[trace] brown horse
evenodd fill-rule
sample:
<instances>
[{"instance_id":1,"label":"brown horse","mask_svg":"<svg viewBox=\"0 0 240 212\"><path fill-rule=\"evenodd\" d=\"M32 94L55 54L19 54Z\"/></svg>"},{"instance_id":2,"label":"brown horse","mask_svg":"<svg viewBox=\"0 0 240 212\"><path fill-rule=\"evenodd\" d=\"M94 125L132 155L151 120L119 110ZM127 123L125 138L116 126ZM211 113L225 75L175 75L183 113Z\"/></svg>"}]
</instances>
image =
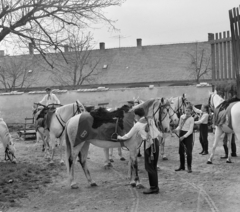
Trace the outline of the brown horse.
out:
<instances>
[{"instance_id":1,"label":"brown horse","mask_svg":"<svg viewBox=\"0 0 240 212\"><path fill-rule=\"evenodd\" d=\"M123 107L111 112L107 111L106 109L100 108L90 113L85 112L71 118L67 124L65 132L66 144L66 154L67 158L66 163L70 180L71 188L79 188L74 180L74 166L77 156L79 157L79 161L89 182L90 186L96 186L96 182L93 182L88 169L86 160L90 143L101 148L111 148L126 147L130 153L130 173L131 185L136 185L137 187L141 187L140 178L139 180L138 171L137 156L138 150L142 142L142 138L137 134L136 134L128 140L124 141L111 141L112 136L117 128L117 134L122 135L128 132L132 127L134 123L134 111L128 111L129 107L125 105ZM164 131L168 131L170 127L169 126L170 121L167 109L170 105L167 99L156 100L154 99L145 102L147 113L153 115L147 118L153 118L155 114L158 114L161 126ZM132 176L134 172L136 176Z\"/></svg>"}]
</instances>

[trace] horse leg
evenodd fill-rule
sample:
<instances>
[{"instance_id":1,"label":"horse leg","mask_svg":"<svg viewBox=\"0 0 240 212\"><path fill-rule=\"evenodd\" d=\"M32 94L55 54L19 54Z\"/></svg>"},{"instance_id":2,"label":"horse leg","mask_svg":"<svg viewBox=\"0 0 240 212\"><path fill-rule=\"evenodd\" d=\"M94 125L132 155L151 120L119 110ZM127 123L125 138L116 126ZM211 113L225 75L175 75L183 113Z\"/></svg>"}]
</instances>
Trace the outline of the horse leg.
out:
<instances>
[{"instance_id":1,"label":"horse leg","mask_svg":"<svg viewBox=\"0 0 240 212\"><path fill-rule=\"evenodd\" d=\"M166 156L164 151L165 147L165 137L163 137L160 142L160 146L162 158L162 160L168 160L168 158Z\"/></svg>"},{"instance_id":2,"label":"horse leg","mask_svg":"<svg viewBox=\"0 0 240 212\"><path fill-rule=\"evenodd\" d=\"M60 156L60 163L61 165L64 164L63 156L62 152L63 154L63 149L62 151L63 147L62 149L63 144L64 136L62 136L59 138L59 142Z\"/></svg>"},{"instance_id":3,"label":"horse leg","mask_svg":"<svg viewBox=\"0 0 240 212\"><path fill-rule=\"evenodd\" d=\"M222 129L220 127L216 126L215 137L214 136L214 141L212 149L212 152L207 162L207 164L212 164L212 162L215 152L217 146L220 139L220 137L223 133Z\"/></svg>"},{"instance_id":4,"label":"horse leg","mask_svg":"<svg viewBox=\"0 0 240 212\"><path fill-rule=\"evenodd\" d=\"M110 162L114 162L113 157L113 148L109 148L109 160Z\"/></svg>"},{"instance_id":5,"label":"horse leg","mask_svg":"<svg viewBox=\"0 0 240 212\"><path fill-rule=\"evenodd\" d=\"M103 149L104 151L105 157L104 168L107 169L111 167L112 167L112 165L109 159L109 148L105 148Z\"/></svg>"},{"instance_id":6,"label":"horse leg","mask_svg":"<svg viewBox=\"0 0 240 212\"><path fill-rule=\"evenodd\" d=\"M77 183L75 182L74 173L74 167L76 160L77 156L81 149L84 144L84 142L75 147L72 147L72 143L74 143L71 138L68 137L68 135L66 135L67 139L66 140L66 161L67 171L69 178L69 183L72 189L77 189L78 187Z\"/></svg>"},{"instance_id":7,"label":"horse leg","mask_svg":"<svg viewBox=\"0 0 240 212\"><path fill-rule=\"evenodd\" d=\"M89 170L87 166L87 157L90 143L89 142L85 142L78 155L80 164L81 164L83 170L90 186L93 187L98 185L93 181L92 182L92 178L91 178Z\"/></svg>"},{"instance_id":8,"label":"horse leg","mask_svg":"<svg viewBox=\"0 0 240 212\"><path fill-rule=\"evenodd\" d=\"M232 163L231 158L232 148L231 147L232 137L232 133L230 133L227 135L228 141L227 140L228 152L228 157L226 161L226 163Z\"/></svg>"}]
</instances>

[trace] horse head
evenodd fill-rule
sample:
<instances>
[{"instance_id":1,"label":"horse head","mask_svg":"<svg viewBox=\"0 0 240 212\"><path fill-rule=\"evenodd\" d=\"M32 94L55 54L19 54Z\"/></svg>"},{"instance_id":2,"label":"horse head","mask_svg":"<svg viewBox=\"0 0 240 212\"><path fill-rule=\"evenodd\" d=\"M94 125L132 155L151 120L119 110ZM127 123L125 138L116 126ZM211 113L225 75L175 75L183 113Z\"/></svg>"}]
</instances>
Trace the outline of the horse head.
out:
<instances>
[{"instance_id":1,"label":"horse head","mask_svg":"<svg viewBox=\"0 0 240 212\"><path fill-rule=\"evenodd\" d=\"M214 92L209 92L209 95L208 104L211 110L214 111L214 109L218 107L223 101L224 103L224 99L220 96L218 95L216 91Z\"/></svg>"}]
</instances>

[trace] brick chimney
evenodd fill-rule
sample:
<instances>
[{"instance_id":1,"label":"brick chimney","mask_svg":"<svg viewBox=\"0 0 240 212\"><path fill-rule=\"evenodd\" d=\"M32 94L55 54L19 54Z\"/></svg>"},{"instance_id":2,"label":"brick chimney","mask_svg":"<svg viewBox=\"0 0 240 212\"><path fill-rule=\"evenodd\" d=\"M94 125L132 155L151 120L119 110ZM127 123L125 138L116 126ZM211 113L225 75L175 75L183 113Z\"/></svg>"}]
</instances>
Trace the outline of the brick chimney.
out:
<instances>
[{"instance_id":1,"label":"brick chimney","mask_svg":"<svg viewBox=\"0 0 240 212\"><path fill-rule=\"evenodd\" d=\"M104 50L105 48L105 44L106 43L103 42L99 43L100 47L100 50Z\"/></svg>"},{"instance_id":2,"label":"brick chimney","mask_svg":"<svg viewBox=\"0 0 240 212\"><path fill-rule=\"evenodd\" d=\"M137 47L142 47L142 39L138 38L137 41Z\"/></svg>"},{"instance_id":3,"label":"brick chimney","mask_svg":"<svg viewBox=\"0 0 240 212\"><path fill-rule=\"evenodd\" d=\"M64 45L64 52L68 52L69 50L69 46L68 45Z\"/></svg>"},{"instance_id":4,"label":"brick chimney","mask_svg":"<svg viewBox=\"0 0 240 212\"><path fill-rule=\"evenodd\" d=\"M32 43L29 43L29 53L30 55L34 54L34 50L33 45Z\"/></svg>"}]
</instances>

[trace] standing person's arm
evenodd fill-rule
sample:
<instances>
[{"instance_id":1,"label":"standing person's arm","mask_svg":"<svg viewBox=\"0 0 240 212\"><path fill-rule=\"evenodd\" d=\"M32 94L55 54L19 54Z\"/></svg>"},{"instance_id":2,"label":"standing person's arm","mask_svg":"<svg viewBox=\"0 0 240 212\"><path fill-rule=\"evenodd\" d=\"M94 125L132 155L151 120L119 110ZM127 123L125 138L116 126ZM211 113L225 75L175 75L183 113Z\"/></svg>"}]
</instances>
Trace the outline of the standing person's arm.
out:
<instances>
[{"instance_id":1,"label":"standing person's arm","mask_svg":"<svg viewBox=\"0 0 240 212\"><path fill-rule=\"evenodd\" d=\"M122 136L120 136L118 135L117 139L122 140L126 140L131 138L138 130L138 125L141 124L137 122L131 129L128 133Z\"/></svg>"},{"instance_id":2,"label":"standing person's arm","mask_svg":"<svg viewBox=\"0 0 240 212\"><path fill-rule=\"evenodd\" d=\"M200 120L193 122L196 124L201 124L206 121L208 122L208 117L209 115L205 113L204 112Z\"/></svg>"},{"instance_id":3,"label":"standing person's arm","mask_svg":"<svg viewBox=\"0 0 240 212\"><path fill-rule=\"evenodd\" d=\"M198 109L193 105L192 104L193 110L194 112L200 114L204 113L201 111L203 110Z\"/></svg>"}]
</instances>

